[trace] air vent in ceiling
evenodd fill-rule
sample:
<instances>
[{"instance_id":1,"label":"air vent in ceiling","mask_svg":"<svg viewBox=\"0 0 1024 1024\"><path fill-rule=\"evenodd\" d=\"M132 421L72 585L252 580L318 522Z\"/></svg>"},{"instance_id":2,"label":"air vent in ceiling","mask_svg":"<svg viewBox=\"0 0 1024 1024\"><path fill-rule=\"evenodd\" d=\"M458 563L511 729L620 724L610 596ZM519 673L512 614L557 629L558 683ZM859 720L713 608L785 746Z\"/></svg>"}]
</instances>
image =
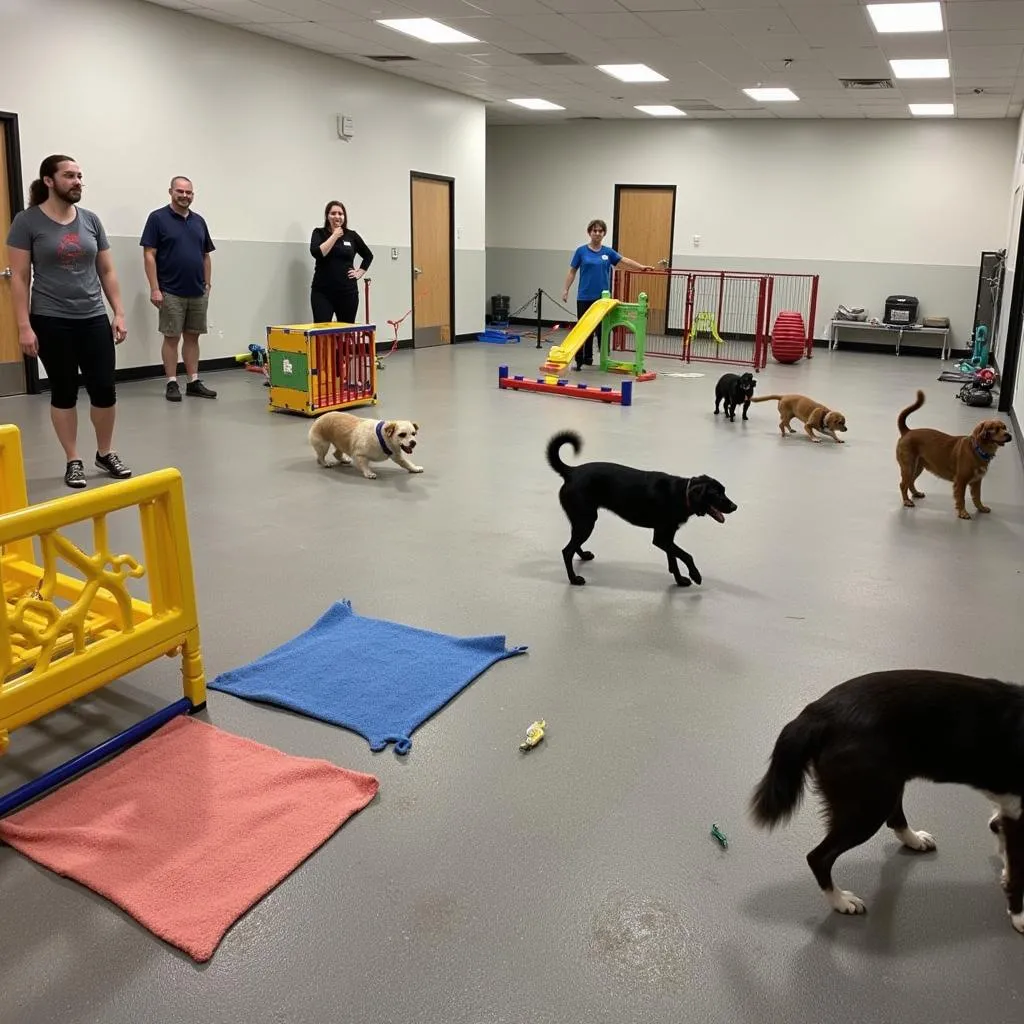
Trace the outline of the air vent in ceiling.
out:
<instances>
[{"instance_id":1,"label":"air vent in ceiling","mask_svg":"<svg viewBox=\"0 0 1024 1024\"><path fill-rule=\"evenodd\" d=\"M542 53L529 53L519 54L517 55L532 63L543 66L562 66L581 65L583 62L570 54L553 52L544 52Z\"/></svg>"},{"instance_id":2,"label":"air vent in ceiling","mask_svg":"<svg viewBox=\"0 0 1024 1024\"><path fill-rule=\"evenodd\" d=\"M418 58L404 55L367 55L366 59L381 63L410 62L414 61Z\"/></svg>"},{"instance_id":3,"label":"air vent in ceiling","mask_svg":"<svg viewBox=\"0 0 1024 1024\"><path fill-rule=\"evenodd\" d=\"M853 79L841 78L840 81L844 89L865 90L882 90L895 88L891 79Z\"/></svg>"},{"instance_id":4,"label":"air vent in ceiling","mask_svg":"<svg viewBox=\"0 0 1024 1024\"><path fill-rule=\"evenodd\" d=\"M717 111L723 109L705 99L681 99L672 101L674 105L687 112L700 111Z\"/></svg>"}]
</instances>

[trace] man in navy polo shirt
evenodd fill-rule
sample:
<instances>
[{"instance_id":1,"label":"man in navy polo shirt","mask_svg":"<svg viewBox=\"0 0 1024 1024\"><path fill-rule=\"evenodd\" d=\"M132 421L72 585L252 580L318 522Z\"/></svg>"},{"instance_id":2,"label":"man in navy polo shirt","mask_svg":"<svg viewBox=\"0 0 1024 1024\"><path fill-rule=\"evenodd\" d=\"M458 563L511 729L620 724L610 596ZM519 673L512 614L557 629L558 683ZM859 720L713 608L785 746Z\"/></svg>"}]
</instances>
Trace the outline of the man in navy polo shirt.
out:
<instances>
[{"instance_id":1,"label":"man in navy polo shirt","mask_svg":"<svg viewBox=\"0 0 1024 1024\"><path fill-rule=\"evenodd\" d=\"M188 376L186 395L214 399L217 393L206 387L198 376L199 336L207 332L208 295L211 285L211 252L215 249L204 218L190 210L194 195L192 181L177 175L170 183L170 204L152 212L147 219L140 242L144 250L144 267L151 290L150 302L159 310L158 328L163 337L162 359L167 379L165 396L168 401L180 402L182 396L177 380L178 346L181 341L181 356Z\"/></svg>"}]
</instances>

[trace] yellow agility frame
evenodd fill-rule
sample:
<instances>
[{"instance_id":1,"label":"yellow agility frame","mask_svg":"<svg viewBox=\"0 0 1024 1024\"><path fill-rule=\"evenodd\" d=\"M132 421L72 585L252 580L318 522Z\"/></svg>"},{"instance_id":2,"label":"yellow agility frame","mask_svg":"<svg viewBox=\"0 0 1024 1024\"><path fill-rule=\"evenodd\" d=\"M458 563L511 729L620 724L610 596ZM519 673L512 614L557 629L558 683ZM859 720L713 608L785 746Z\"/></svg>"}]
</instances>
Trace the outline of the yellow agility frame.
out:
<instances>
[{"instance_id":1,"label":"yellow agility frame","mask_svg":"<svg viewBox=\"0 0 1024 1024\"><path fill-rule=\"evenodd\" d=\"M176 469L166 469L36 505L28 506L20 433L14 425L0 425L0 578L4 599L0 625L0 755L7 749L10 733L162 656L182 654L183 694L196 709L205 703L206 695L182 477ZM109 551L107 515L133 507L138 509L145 562ZM87 553L60 532L64 528L91 521L94 553ZM149 601L141 600L128 593L127 579L147 579ZM58 560L67 564L78 576L58 571Z\"/></svg>"}]
</instances>

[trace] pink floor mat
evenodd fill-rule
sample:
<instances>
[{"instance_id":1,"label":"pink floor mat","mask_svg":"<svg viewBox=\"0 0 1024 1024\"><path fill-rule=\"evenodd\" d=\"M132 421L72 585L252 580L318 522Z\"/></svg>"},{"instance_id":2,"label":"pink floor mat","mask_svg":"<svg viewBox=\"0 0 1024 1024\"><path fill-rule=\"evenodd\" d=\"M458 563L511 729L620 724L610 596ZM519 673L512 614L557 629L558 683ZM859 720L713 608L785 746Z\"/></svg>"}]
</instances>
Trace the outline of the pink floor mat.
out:
<instances>
[{"instance_id":1,"label":"pink floor mat","mask_svg":"<svg viewBox=\"0 0 1024 1024\"><path fill-rule=\"evenodd\" d=\"M158 936L201 962L208 960L230 927L339 829L347 819L371 801L379 788L376 777L340 768L324 761L292 756L184 716L174 720L123 753L0 823L0 838L36 862L105 896Z\"/></svg>"}]
</instances>

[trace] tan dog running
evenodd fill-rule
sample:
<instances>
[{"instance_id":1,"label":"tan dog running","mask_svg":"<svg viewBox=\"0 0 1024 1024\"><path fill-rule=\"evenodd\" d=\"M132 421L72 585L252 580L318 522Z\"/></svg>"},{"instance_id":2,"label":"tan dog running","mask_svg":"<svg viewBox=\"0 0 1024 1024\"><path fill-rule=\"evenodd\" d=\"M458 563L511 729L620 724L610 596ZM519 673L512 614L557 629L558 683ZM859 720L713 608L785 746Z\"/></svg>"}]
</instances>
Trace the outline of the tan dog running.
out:
<instances>
[{"instance_id":1,"label":"tan dog running","mask_svg":"<svg viewBox=\"0 0 1024 1024\"><path fill-rule=\"evenodd\" d=\"M845 416L840 412L830 410L825 406L808 397L797 394L776 395L753 397L752 402L777 400L780 418L779 429L784 438L788 433L797 433L790 425L791 419L795 417L804 423L804 431L813 442L820 443L821 439L814 434L815 430L828 435L837 443L846 443L834 433L847 431Z\"/></svg>"},{"instance_id":2,"label":"tan dog running","mask_svg":"<svg viewBox=\"0 0 1024 1024\"><path fill-rule=\"evenodd\" d=\"M970 435L955 436L930 428L907 428L908 415L922 407L925 401L924 391L918 390L916 401L900 412L897 420L900 437L895 451L901 472L900 489L904 507L914 507L913 499L926 496L915 488L916 480L924 469L953 484L954 505L959 518L972 519L965 506L965 491L969 487L974 505L981 514L991 512L981 501L981 483L998 449L1013 438L1004 423L997 419L986 419L977 424Z\"/></svg>"},{"instance_id":3,"label":"tan dog running","mask_svg":"<svg viewBox=\"0 0 1024 1024\"><path fill-rule=\"evenodd\" d=\"M316 454L318 463L322 466L330 465L326 460L330 447L334 446L336 462L345 465L354 462L366 479L375 479L377 474L371 469L369 463L390 459L409 472L416 474L423 472L423 467L414 464L407 458L415 448L418 423L402 420L370 420L343 412L328 412L317 419L309 429L308 439Z\"/></svg>"}]
</instances>

